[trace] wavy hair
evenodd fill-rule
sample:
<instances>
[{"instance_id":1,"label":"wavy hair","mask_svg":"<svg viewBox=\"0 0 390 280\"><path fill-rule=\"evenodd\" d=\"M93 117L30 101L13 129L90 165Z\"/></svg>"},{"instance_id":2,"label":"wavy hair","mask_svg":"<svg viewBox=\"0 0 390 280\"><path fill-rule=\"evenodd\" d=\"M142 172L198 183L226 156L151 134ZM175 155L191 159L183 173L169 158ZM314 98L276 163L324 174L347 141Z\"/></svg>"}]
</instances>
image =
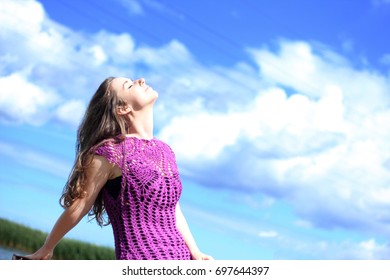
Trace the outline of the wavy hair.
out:
<instances>
[{"instance_id":1,"label":"wavy hair","mask_svg":"<svg viewBox=\"0 0 390 280\"><path fill-rule=\"evenodd\" d=\"M74 164L67 181L60 199L60 203L63 208L69 208L76 200L85 196L86 171L92 161L95 148L105 141L112 141L119 142L123 141L128 130L129 124L127 120L123 117L119 116L116 112L117 106L124 106L125 102L119 98L110 83L114 80L114 77L107 77L100 85L91 99L77 132L76 151L76 156ZM109 217L105 223L104 217L105 209L103 201L102 193L99 193L88 215L96 219L97 223L101 226L110 224Z\"/></svg>"}]
</instances>

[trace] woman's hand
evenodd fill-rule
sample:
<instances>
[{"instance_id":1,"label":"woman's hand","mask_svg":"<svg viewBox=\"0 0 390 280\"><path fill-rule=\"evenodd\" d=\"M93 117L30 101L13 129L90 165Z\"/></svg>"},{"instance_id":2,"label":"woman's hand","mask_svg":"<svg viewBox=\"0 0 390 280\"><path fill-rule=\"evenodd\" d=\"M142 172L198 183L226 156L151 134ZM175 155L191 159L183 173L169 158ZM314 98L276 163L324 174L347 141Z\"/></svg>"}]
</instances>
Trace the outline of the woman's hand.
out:
<instances>
[{"instance_id":1,"label":"woman's hand","mask_svg":"<svg viewBox=\"0 0 390 280\"><path fill-rule=\"evenodd\" d=\"M201 252L194 252L196 253L191 253L191 259L194 260L213 260L215 259L211 256L205 254Z\"/></svg>"},{"instance_id":2,"label":"woman's hand","mask_svg":"<svg viewBox=\"0 0 390 280\"><path fill-rule=\"evenodd\" d=\"M24 256L26 258L33 260L49 260L51 259L53 255L53 251L47 250L46 251L43 247L39 249L39 250L32 254Z\"/></svg>"},{"instance_id":3,"label":"woman's hand","mask_svg":"<svg viewBox=\"0 0 390 280\"><path fill-rule=\"evenodd\" d=\"M58 243L64 236L69 231L78 224L81 219L87 214L92 207L101 189L105 184L111 173L112 167L113 165L108 162L108 160L101 156L94 156L91 163L86 171L86 178L85 189L86 195L75 200L70 206L66 208L58 219L52 230L47 237L43 246L34 253L24 257L36 260L49 260L52 258L54 249Z\"/></svg>"}]
</instances>

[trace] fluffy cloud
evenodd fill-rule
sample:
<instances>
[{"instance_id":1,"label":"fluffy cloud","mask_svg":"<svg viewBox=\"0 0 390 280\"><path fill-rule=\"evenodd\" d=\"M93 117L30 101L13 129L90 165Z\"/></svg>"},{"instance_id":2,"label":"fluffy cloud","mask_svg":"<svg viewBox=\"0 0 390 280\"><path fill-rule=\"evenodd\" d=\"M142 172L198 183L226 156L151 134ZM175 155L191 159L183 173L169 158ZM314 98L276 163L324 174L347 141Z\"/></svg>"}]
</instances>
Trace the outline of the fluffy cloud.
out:
<instances>
[{"instance_id":1,"label":"fluffy cloud","mask_svg":"<svg viewBox=\"0 0 390 280\"><path fill-rule=\"evenodd\" d=\"M136 0L118 0L125 8L126 6L127 11L131 14L139 15L144 13L142 12L144 12L142 7L138 1Z\"/></svg>"},{"instance_id":2,"label":"fluffy cloud","mask_svg":"<svg viewBox=\"0 0 390 280\"><path fill-rule=\"evenodd\" d=\"M390 248L388 243L381 243L374 239L374 238L361 241L355 241L347 240L339 242L327 240L322 240L318 241L312 240L307 240L303 241L298 239L293 240L287 237L282 237L275 240L281 245L279 250L275 254L277 259L293 259L302 258L306 259L337 260L341 259L356 260L387 260L390 256ZM283 249L284 245L289 250Z\"/></svg>"},{"instance_id":3,"label":"fluffy cloud","mask_svg":"<svg viewBox=\"0 0 390 280\"><path fill-rule=\"evenodd\" d=\"M251 51L261 70L262 77L266 80L274 83L293 88L296 91L306 95L311 98L321 98L328 87L337 85L342 92L348 115L350 108L354 117L359 117L363 118L371 114L373 110L382 110L386 109L390 102L390 98L387 93L389 86L389 82L387 78L371 69L357 71L346 59L322 46L311 46L307 43L303 42L281 42L279 51L275 52L265 49Z\"/></svg>"},{"instance_id":4,"label":"fluffy cloud","mask_svg":"<svg viewBox=\"0 0 390 280\"><path fill-rule=\"evenodd\" d=\"M186 213L195 217L199 224L208 224L220 232L230 232L239 238L251 241L252 246L264 252L270 252L272 258L285 260L292 259L316 259L327 260L347 259L351 260L356 259L376 260L380 259L387 260L390 256L390 247L388 242L371 237L366 238L356 237L352 231L348 231L341 233L336 233L330 238L323 236L319 230L314 228L310 229L302 230L302 225L294 226L290 225L289 222L279 223L272 219L262 219L258 225L251 220L246 220L235 215L233 209L228 209L226 215L215 213L211 213L201 208L188 207L186 204ZM262 212L267 212L266 208L261 208Z\"/></svg>"},{"instance_id":5,"label":"fluffy cloud","mask_svg":"<svg viewBox=\"0 0 390 280\"><path fill-rule=\"evenodd\" d=\"M382 63L386 65L390 65L390 54L385 54L381 59L381 63Z\"/></svg>"},{"instance_id":6,"label":"fluffy cloud","mask_svg":"<svg viewBox=\"0 0 390 280\"><path fill-rule=\"evenodd\" d=\"M77 100L71 100L67 102L66 102L57 108L56 113L56 117L61 121L67 124L70 124L76 127L79 123L82 118L86 108L86 106L83 101Z\"/></svg>"},{"instance_id":7,"label":"fluffy cloud","mask_svg":"<svg viewBox=\"0 0 390 280\"><path fill-rule=\"evenodd\" d=\"M48 117L48 112L47 108L55 104L58 99L58 96L33 84L20 74L17 73L4 77L0 77L0 121L8 123L21 123L26 122L32 124L40 124L46 121Z\"/></svg>"},{"instance_id":8,"label":"fluffy cloud","mask_svg":"<svg viewBox=\"0 0 390 280\"><path fill-rule=\"evenodd\" d=\"M69 99L87 103L90 97L101 81L108 76L124 76L134 78L145 76L148 83L160 91L160 101L155 108L158 115L157 128L161 127L174 115L196 110L196 106L203 106L210 110L226 110L228 104L234 103L238 106L249 101L258 85L254 70L247 66L240 64L234 69L206 68L198 63L183 44L175 40L159 47L137 46L129 33L115 34L106 31L102 31L92 34L85 34L74 31L53 21L48 18L40 3L30 0L20 0L18 1L3 1L0 12L2 16L2 28L0 32L0 62L0 76L6 76L17 73L29 81L33 81L36 87L47 88L54 94L60 97L57 104L52 104L48 110L51 116L56 117L60 104ZM249 89L246 94L241 93L243 88ZM224 98L227 102L220 102L219 98ZM228 100L227 95L237 100Z\"/></svg>"},{"instance_id":9,"label":"fluffy cloud","mask_svg":"<svg viewBox=\"0 0 390 280\"><path fill-rule=\"evenodd\" d=\"M279 52L264 49L250 50L259 66L259 77L267 86L259 89L253 99L239 108L217 113L201 109L194 113L175 116L159 135L173 145L186 176L210 186L222 186L251 191L258 190L272 196L282 198L291 203L300 215L315 225L327 228L339 227L378 230L389 233L390 229L386 222L389 218L388 190L390 175L388 164L390 157L390 133L386 128L390 122L389 97L390 84L387 77L369 69L355 69L346 59L321 46L317 47L304 42L293 42L281 41ZM230 101L220 100L231 105Z\"/></svg>"},{"instance_id":10,"label":"fluffy cloud","mask_svg":"<svg viewBox=\"0 0 390 280\"><path fill-rule=\"evenodd\" d=\"M18 163L22 166L32 167L47 173L53 176L57 176L65 179L64 174L67 174L71 167L71 163L67 162L60 158L45 154L40 151L33 149L27 148L23 146L15 144L14 143L10 144L4 141L0 140L0 155L9 159Z\"/></svg>"},{"instance_id":11,"label":"fluffy cloud","mask_svg":"<svg viewBox=\"0 0 390 280\"><path fill-rule=\"evenodd\" d=\"M89 35L76 32L54 22L48 18L41 4L35 1L27 0L3 1L0 7L0 13L2 17L2 27L0 31L0 75L2 79L2 120L9 122L13 120L18 122L37 123L37 117L32 113L41 111L40 122L48 121L52 118L60 118L64 121L63 109L76 104L87 103L89 99L101 81L108 76L123 76L138 77L154 70L163 73L163 75L150 74L157 81L164 81L173 73L167 69L167 65L173 69L179 65L190 64L192 58L183 45L175 41L169 43L159 48L153 49L146 46L135 48L134 41L129 34L115 34L104 31ZM28 106L20 106L14 111L9 105L18 102L20 96L27 93L18 86L12 88L10 84L16 81L5 81L19 79L20 85L34 90L32 95L20 102L35 101ZM67 123L74 125L80 121L76 118L81 114L77 114ZM177 87L168 83L162 83L162 87ZM72 100L72 104L67 104L68 100Z\"/></svg>"}]
</instances>

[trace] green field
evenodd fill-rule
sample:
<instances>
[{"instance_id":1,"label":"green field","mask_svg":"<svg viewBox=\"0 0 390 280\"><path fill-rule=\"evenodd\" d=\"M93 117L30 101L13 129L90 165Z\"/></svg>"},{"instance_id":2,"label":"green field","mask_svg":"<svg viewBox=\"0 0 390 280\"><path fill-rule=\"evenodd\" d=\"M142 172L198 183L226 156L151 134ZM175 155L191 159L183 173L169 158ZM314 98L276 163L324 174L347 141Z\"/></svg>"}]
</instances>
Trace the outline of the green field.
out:
<instances>
[{"instance_id":1,"label":"green field","mask_svg":"<svg viewBox=\"0 0 390 280\"><path fill-rule=\"evenodd\" d=\"M23 225L15 223L5 219L0 218L0 246L2 246L25 252L34 252L41 247L47 237L47 233L27 227ZM53 259L62 260L108 260L115 259L115 253L113 248L95 245L93 244L72 239L64 238L57 246L54 252Z\"/></svg>"}]
</instances>

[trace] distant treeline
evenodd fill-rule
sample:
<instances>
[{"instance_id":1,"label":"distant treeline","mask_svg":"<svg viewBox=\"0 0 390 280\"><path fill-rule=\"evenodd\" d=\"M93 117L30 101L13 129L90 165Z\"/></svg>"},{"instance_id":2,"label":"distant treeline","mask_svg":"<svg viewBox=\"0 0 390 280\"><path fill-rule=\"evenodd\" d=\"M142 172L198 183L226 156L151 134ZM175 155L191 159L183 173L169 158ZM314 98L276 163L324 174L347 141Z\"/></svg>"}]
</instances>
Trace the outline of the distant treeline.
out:
<instances>
[{"instance_id":1,"label":"distant treeline","mask_svg":"<svg viewBox=\"0 0 390 280\"><path fill-rule=\"evenodd\" d=\"M5 219L0 218L0 246L11 248L20 251L32 253L41 247L48 234ZM62 260L106 260L115 259L115 253L113 248L101 246L66 238L64 238L57 246L54 251L53 259Z\"/></svg>"}]
</instances>

